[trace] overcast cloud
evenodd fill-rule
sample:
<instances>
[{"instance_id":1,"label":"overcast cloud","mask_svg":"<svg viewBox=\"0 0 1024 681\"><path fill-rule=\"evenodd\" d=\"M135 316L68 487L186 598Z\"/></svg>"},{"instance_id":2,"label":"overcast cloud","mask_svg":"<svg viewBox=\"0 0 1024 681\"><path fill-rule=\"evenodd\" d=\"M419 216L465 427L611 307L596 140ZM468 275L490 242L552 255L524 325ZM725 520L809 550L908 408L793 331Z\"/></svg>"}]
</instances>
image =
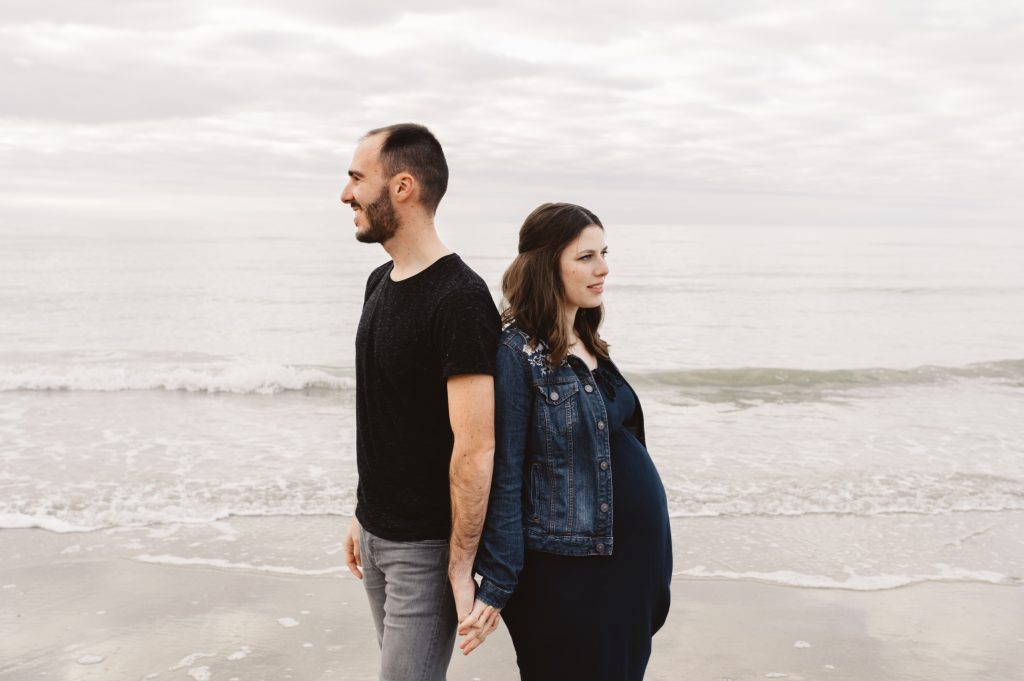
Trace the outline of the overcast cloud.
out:
<instances>
[{"instance_id":1,"label":"overcast cloud","mask_svg":"<svg viewBox=\"0 0 1024 681\"><path fill-rule=\"evenodd\" d=\"M607 221L694 224L1017 224L1024 201L1018 198L1024 179L1024 15L1019 2L878 0L799 2L528 2L509 3L431 2L408 12L394 5L306 0L256 1L108 0L102 3L6 0L0 9L0 228L31 228L57 221L277 221L287 219L348 221L335 205L355 140L367 129L400 120L429 124L446 147L453 175L441 220L517 224L531 207L547 199L588 204Z\"/></svg>"}]
</instances>

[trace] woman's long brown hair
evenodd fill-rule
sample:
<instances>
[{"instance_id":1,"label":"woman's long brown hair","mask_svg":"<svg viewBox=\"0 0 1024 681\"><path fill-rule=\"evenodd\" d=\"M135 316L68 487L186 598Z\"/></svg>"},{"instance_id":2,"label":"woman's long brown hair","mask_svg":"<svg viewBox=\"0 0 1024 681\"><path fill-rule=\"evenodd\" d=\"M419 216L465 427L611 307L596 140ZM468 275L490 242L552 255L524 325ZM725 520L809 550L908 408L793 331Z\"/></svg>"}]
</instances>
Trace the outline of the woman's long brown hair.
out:
<instances>
[{"instance_id":1,"label":"woman's long brown hair","mask_svg":"<svg viewBox=\"0 0 1024 681\"><path fill-rule=\"evenodd\" d=\"M545 203L538 207L526 218L519 232L518 254L502 277L502 322L506 325L515 325L534 340L540 339L547 345L552 368L556 367L567 357L570 337L562 323L562 308L566 296L561 277L560 258L563 251L589 226L604 227L596 215L583 207L567 203ZM579 308L573 324L576 333L592 354L608 359L608 344L600 338L598 331L603 315L603 305L593 308Z\"/></svg>"}]
</instances>

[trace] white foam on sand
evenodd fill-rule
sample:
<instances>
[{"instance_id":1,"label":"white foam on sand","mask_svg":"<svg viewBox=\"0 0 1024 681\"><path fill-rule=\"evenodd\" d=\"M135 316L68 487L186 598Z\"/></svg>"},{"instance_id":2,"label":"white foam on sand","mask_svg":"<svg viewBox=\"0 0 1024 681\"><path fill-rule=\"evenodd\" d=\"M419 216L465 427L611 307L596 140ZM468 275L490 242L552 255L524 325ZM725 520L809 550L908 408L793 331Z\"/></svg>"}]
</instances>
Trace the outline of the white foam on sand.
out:
<instances>
[{"instance_id":1,"label":"white foam on sand","mask_svg":"<svg viewBox=\"0 0 1024 681\"><path fill-rule=\"evenodd\" d=\"M300 625L298 621L294 619L289 617L285 617L277 620L279 624L283 627L288 628Z\"/></svg>"},{"instance_id":2,"label":"white foam on sand","mask_svg":"<svg viewBox=\"0 0 1024 681\"><path fill-rule=\"evenodd\" d=\"M862 591L872 591L892 589L924 582L977 582L995 584L1011 584L1019 581L1004 574L988 571L968 570L937 563L936 572L929 574L903 575L884 574L860 576L850 572L848 579L841 580L822 575L807 574L784 570L769 572L738 572L719 570L711 570L701 565L673 573L678 576L701 578L713 578L735 580L746 580L800 587Z\"/></svg>"},{"instance_id":3,"label":"white foam on sand","mask_svg":"<svg viewBox=\"0 0 1024 681\"><path fill-rule=\"evenodd\" d=\"M794 642L793 647L796 648L810 648L811 644L805 641L799 640Z\"/></svg>"},{"instance_id":4,"label":"white foam on sand","mask_svg":"<svg viewBox=\"0 0 1024 681\"><path fill-rule=\"evenodd\" d=\"M57 533L90 532L98 528L73 524L53 517L40 515L30 515L11 513L0 513L0 529L23 529L38 528Z\"/></svg>"},{"instance_id":5,"label":"white foam on sand","mask_svg":"<svg viewBox=\"0 0 1024 681\"><path fill-rule=\"evenodd\" d=\"M200 652L191 654L181 659L178 663L173 666L168 668L168 671L174 671L192 666L200 659L214 657L217 655L213 653L204 653Z\"/></svg>"},{"instance_id":6,"label":"white foam on sand","mask_svg":"<svg viewBox=\"0 0 1024 681\"><path fill-rule=\"evenodd\" d=\"M186 674L197 681L209 681L211 677L211 671L209 666L200 666L198 667L190 668Z\"/></svg>"},{"instance_id":7,"label":"white foam on sand","mask_svg":"<svg viewBox=\"0 0 1024 681\"><path fill-rule=\"evenodd\" d=\"M908 513L918 515L946 515L953 512L1024 510L1024 497L1018 472L1010 467L1003 476L931 471L902 470L885 475L876 475L868 471L850 474L842 478L814 475L801 479L788 480L784 487L775 480L714 480L700 481L678 480L669 472L666 486L671 518L685 518L750 516L787 517L828 514L833 515L872 516Z\"/></svg>"},{"instance_id":8,"label":"white foam on sand","mask_svg":"<svg viewBox=\"0 0 1024 681\"><path fill-rule=\"evenodd\" d=\"M242 646L239 650L232 653L227 656L228 661L235 661L240 660L245 658L252 653L252 648L248 646Z\"/></svg>"},{"instance_id":9,"label":"white foam on sand","mask_svg":"<svg viewBox=\"0 0 1024 681\"><path fill-rule=\"evenodd\" d=\"M61 499L62 490L57 489L52 496L35 498L28 502L44 510L33 514L3 511L4 507L15 508L26 503L26 499L0 500L0 529L42 529L57 533L87 533L104 529L183 524L187 525L214 524L219 528L222 520L235 517L262 517L275 516L306 517L328 515L350 515L354 507L348 500L349 492L339 485L316 489L305 495L297 494L288 483L276 480L252 485L259 490L248 494L236 494L220 485L188 490L191 497L183 502L178 489L170 488L155 491L141 486L126 487L112 492L113 499L97 492L97 501L89 501L89 506L71 509L53 510L67 502ZM224 531L220 539L224 541L234 541L236 537L229 531ZM230 501L218 501L218 497L225 494L232 495Z\"/></svg>"},{"instance_id":10,"label":"white foam on sand","mask_svg":"<svg viewBox=\"0 0 1024 681\"><path fill-rule=\"evenodd\" d=\"M167 554L157 555L141 554L131 558L139 562L178 566L193 566L212 567L222 569L251 571L282 574L309 576L317 576L341 573L346 569L342 566L319 569L303 569L287 566L264 565L241 562L233 562L222 559L208 558L186 558Z\"/></svg>"},{"instance_id":11,"label":"white foam on sand","mask_svg":"<svg viewBox=\"0 0 1024 681\"><path fill-rule=\"evenodd\" d=\"M77 663L81 665L90 665L97 664L105 660L107 658L105 656L95 655L83 655L77 659Z\"/></svg>"}]
</instances>

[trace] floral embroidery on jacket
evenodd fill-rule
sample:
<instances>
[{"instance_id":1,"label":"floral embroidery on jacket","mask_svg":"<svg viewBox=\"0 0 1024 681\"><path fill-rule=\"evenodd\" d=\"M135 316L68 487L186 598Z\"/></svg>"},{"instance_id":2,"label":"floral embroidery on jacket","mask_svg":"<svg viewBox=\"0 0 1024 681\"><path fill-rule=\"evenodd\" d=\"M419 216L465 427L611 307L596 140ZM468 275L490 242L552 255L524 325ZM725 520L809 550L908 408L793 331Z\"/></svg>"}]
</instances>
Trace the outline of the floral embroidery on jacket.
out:
<instances>
[{"instance_id":1,"label":"floral embroidery on jacket","mask_svg":"<svg viewBox=\"0 0 1024 681\"><path fill-rule=\"evenodd\" d=\"M539 368L542 375L552 373L549 348L545 342L539 339L534 340L529 338L526 334L521 332L526 341L522 347L522 351L526 357L528 364ZM568 366L567 357L561 362L560 366ZM533 348L529 343L534 342Z\"/></svg>"}]
</instances>

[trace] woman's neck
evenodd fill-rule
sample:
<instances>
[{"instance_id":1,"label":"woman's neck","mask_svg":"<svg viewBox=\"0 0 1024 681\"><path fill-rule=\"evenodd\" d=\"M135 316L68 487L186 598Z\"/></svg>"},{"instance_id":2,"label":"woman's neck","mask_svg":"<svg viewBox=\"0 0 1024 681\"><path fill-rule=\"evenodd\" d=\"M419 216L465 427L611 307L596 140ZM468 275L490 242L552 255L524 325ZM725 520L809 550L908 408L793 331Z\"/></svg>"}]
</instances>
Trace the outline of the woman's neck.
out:
<instances>
[{"instance_id":1,"label":"woman's neck","mask_svg":"<svg viewBox=\"0 0 1024 681\"><path fill-rule=\"evenodd\" d=\"M570 344L571 345L578 339L575 331L575 321L578 310L578 306L565 306L563 309L563 317L562 321L563 325L563 329Z\"/></svg>"}]
</instances>

